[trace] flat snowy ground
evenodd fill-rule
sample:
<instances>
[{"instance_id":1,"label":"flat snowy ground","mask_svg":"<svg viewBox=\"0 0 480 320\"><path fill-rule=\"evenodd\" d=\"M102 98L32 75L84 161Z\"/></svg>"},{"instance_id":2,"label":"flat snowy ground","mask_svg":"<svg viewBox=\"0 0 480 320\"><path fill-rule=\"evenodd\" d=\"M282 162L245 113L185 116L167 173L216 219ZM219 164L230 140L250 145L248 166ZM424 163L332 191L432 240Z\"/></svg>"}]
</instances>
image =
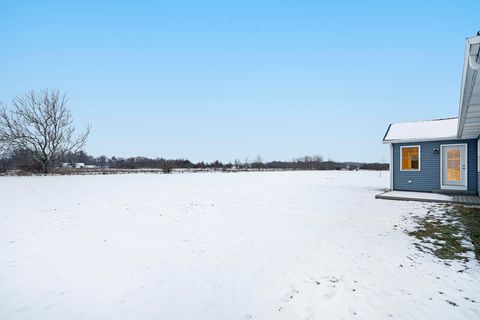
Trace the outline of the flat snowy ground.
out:
<instances>
[{"instance_id":1,"label":"flat snowy ground","mask_svg":"<svg viewBox=\"0 0 480 320\"><path fill-rule=\"evenodd\" d=\"M458 262L445 263L429 254L418 251L404 230L414 227L412 215L423 216L432 205L422 203L376 200L373 196L388 185L388 173L368 172L267 172L261 173L144 174L95 176L1 177L0 182L0 319L339 319L480 319L480 264L473 259L466 266Z\"/></svg>"}]
</instances>

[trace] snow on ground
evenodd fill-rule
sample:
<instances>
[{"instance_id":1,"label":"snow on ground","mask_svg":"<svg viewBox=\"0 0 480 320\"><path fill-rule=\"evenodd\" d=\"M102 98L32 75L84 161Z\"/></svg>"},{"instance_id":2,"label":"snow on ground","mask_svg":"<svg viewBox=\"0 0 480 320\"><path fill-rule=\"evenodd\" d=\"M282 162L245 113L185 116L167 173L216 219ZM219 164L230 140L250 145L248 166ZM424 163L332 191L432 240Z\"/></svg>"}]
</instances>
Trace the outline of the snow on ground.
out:
<instances>
[{"instance_id":1,"label":"snow on ground","mask_svg":"<svg viewBox=\"0 0 480 320\"><path fill-rule=\"evenodd\" d=\"M388 173L364 172L248 172L163 175L150 174L90 176L0 177L0 319L337 319L480 319L480 265L472 259L465 272L462 264L453 261L450 266L430 255L418 251L404 229L413 227L413 215L423 216L431 204L373 199L388 183Z\"/></svg>"}]
</instances>

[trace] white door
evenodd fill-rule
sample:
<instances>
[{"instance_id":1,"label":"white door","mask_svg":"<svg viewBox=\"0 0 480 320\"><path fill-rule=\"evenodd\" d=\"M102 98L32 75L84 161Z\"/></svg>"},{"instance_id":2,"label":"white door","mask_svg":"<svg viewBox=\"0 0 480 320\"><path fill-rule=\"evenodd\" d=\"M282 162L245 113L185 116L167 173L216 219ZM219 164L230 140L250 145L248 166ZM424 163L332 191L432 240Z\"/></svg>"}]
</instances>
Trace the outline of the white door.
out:
<instances>
[{"instance_id":1,"label":"white door","mask_svg":"<svg viewBox=\"0 0 480 320\"><path fill-rule=\"evenodd\" d=\"M460 144L456 145L441 145L442 155L442 164L441 168L442 172L442 182L441 189L467 190L467 165L466 161L467 157L467 149L465 144Z\"/></svg>"}]
</instances>

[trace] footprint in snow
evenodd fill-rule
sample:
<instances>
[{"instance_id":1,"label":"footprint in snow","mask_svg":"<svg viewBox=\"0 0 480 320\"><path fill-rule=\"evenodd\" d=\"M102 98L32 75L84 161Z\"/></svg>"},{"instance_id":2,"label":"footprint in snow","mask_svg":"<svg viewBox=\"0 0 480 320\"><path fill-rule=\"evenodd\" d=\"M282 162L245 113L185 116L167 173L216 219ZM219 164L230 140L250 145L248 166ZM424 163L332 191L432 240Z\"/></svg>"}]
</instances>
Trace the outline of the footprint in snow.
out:
<instances>
[{"instance_id":1,"label":"footprint in snow","mask_svg":"<svg viewBox=\"0 0 480 320\"><path fill-rule=\"evenodd\" d=\"M287 294L282 300L285 304L288 303L295 298L296 295L300 293L298 289L292 288L290 292L288 293ZM278 311L280 311L282 310L284 306L280 306L278 309Z\"/></svg>"},{"instance_id":2,"label":"footprint in snow","mask_svg":"<svg viewBox=\"0 0 480 320\"><path fill-rule=\"evenodd\" d=\"M458 305L458 304L452 301L448 300L446 300L446 302L453 306L457 307Z\"/></svg>"}]
</instances>

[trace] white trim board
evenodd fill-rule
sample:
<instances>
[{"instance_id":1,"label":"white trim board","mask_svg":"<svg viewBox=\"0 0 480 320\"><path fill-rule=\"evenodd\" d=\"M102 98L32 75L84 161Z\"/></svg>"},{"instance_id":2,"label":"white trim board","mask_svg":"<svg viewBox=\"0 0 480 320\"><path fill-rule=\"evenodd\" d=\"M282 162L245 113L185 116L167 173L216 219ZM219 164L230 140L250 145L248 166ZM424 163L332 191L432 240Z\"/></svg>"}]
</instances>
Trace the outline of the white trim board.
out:
<instances>
[{"instance_id":1,"label":"white trim board","mask_svg":"<svg viewBox=\"0 0 480 320\"><path fill-rule=\"evenodd\" d=\"M392 144L390 144L390 180L390 190L393 190L394 168L394 149Z\"/></svg>"}]
</instances>

